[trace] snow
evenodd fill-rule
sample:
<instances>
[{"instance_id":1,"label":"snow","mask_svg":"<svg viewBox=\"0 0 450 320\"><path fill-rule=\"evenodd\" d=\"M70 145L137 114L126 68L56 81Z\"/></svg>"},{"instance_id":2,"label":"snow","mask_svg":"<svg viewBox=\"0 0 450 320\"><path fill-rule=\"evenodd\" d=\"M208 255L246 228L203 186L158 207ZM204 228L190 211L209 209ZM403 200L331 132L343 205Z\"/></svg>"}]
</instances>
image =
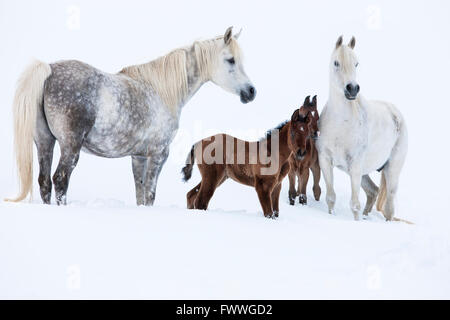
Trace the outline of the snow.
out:
<instances>
[{"instance_id":1,"label":"snow","mask_svg":"<svg viewBox=\"0 0 450 320\"><path fill-rule=\"evenodd\" d=\"M0 36L4 50L0 51L0 98L4 111L0 121L0 199L12 195L17 191L12 150L12 118L10 107L14 93L14 82L32 56L49 62L65 58L78 58L106 71L119 71L123 66L143 62L202 37L214 36L232 25L244 28L240 40L244 51L246 72L258 90L256 101L242 106L238 98L210 84L202 88L183 111L180 127L158 185L156 205L151 208L135 207L131 159L103 159L83 153L71 179L67 207L45 206L40 203L37 182L37 160L35 164L34 202L21 204L0 203L0 298L150 298L205 299L214 298L251 299L336 298L348 299L450 298L450 216L447 202L449 174L447 169L449 156L446 127L450 114L447 95L450 47L448 39L450 3L437 1L417 1L408 4L408 15L404 15L406 5L387 1L349 1L345 7L336 2L308 3L281 1L277 4L261 2L256 16L253 2L232 2L228 7L233 8L239 3L239 11L205 16L205 12L216 12L216 7L207 1L177 2L180 13L174 23L164 18L172 3L77 1L81 14L80 29L67 28L67 2L46 0L35 4L28 1L0 2ZM321 202L314 201L310 184L308 188L308 206L288 206L287 179L282 190L279 220L264 219L254 190L229 180L218 189L207 212L185 210L185 195L200 179L197 167L188 184L182 183L180 172L192 144L200 138L221 132L252 140L288 118L307 95L318 94L320 110L328 95L328 68L331 51L339 34L357 36L356 50L360 62L359 79L364 97L387 100L396 104L408 122L410 147L397 196L397 216L416 224L386 223L379 212L372 212L369 219L355 222L349 206L350 196L349 177L335 169L336 215L327 214L323 181ZM53 168L60 157L56 147ZM102 28L98 22L97 14L102 14ZM379 184L379 174L375 173L372 178ZM377 9L381 17L377 24Z\"/></svg>"}]
</instances>

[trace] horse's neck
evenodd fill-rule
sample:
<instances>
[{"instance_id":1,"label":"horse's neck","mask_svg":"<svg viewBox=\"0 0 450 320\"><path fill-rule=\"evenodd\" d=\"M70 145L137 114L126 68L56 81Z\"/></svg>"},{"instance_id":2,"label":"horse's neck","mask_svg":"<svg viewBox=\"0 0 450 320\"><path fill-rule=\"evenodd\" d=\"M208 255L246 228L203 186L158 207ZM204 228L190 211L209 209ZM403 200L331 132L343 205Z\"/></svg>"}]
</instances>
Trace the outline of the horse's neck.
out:
<instances>
[{"instance_id":1,"label":"horse's neck","mask_svg":"<svg viewBox=\"0 0 450 320\"><path fill-rule=\"evenodd\" d=\"M280 162L282 163L287 162L292 152L289 147L288 134L290 127L290 122L284 126L280 132Z\"/></svg>"},{"instance_id":2,"label":"horse's neck","mask_svg":"<svg viewBox=\"0 0 450 320\"><path fill-rule=\"evenodd\" d=\"M186 59L187 83L188 81L187 88L187 92L186 96L181 103L180 108L181 108L195 95L202 85L209 81L209 79L202 79L200 69L197 59L196 60L194 46L192 46L186 49L187 56Z\"/></svg>"},{"instance_id":3,"label":"horse's neck","mask_svg":"<svg viewBox=\"0 0 450 320\"><path fill-rule=\"evenodd\" d=\"M276 141L272 140L278 138L278 150L275 150L279 160L280 164L281 165L288 160L291 154L291 151L289 147L288 140L288 135L290 124L290 122L289 122L281 128L277 135L272 133L271 137L267 140L267 148L272 151L272 143Z\"/></svg>"},{"instance_id":4,"label":"horse's neck","mask_svg":"<svg viewBox=\"0 0 450 320\"><path fill-rule=\"evenodd\" d=\"M332 113L335 120L344 120L347 122L350 120L359 121L365 112L364 108L365 108L363 101L365 99L360 95L353 101L346 99L344 95L337 90L331 86L327 107L327 113Z\"/></svg>"},{"instance_id":5,"label":"horse's neck","mask_svg":"<svg viewBox=\"0 0 450 320\"><path fill-rule=\"evenodd\" d=\"M173 112L174 114L179 115L182 108L200 88L205 83L210 80L201 77L200 69L195 54L194 46L178 49L168 55L176 56L180 59L175 67L184 71L165 72L165 63L161 66L161 60L155 60L145 64L124 68L121 72L138 81L152 85L159 95L170 98L164 101ZM185 59L179 56L181 53L185 54ZM159 67L154 66L159 64Z\"/></svg>"}]
</instances>

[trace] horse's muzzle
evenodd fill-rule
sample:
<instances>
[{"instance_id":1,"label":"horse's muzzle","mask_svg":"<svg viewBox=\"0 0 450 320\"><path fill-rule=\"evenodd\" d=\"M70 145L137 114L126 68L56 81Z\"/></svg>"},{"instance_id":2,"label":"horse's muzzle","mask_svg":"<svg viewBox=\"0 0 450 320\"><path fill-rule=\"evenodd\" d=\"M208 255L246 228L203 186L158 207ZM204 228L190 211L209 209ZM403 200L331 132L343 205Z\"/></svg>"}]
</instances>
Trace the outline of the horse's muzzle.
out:
<instances>
[{"instance_id":1,"label":"horse's muzzle","mask_svg":"<svg viewBox=\"0 0 450 320\"><path fill-rule=\"evenodd\" d=\"M348 84L345 89L344 91L345 97L349 100L355 100L360 90L360 86L358 85Z\"/></svg>"},{"instance_id":2,"label":"horse's muzzle","mask_svg":"<svg viewBox=\"0 0 450 320\"><path fill-rule=\"evenodd\" d=\"M307 153L305 149L305 151L303 151L300 149L299 149L296 154L296 158L298 161L302 161L305 157Z\"/></svg>"},{"instance_id":3,"label":"horse's muzzle","mask_svg":"<svg viewBox=\"0 0 450 320\"><path fill-rule=\"evenodd\" d=\"M246 104L254 100L256 96L256 89L252 86L250 86L246 89L248 90L241 90L240 94L241 102L245 104Z\"/></svg>"}]
</instances>

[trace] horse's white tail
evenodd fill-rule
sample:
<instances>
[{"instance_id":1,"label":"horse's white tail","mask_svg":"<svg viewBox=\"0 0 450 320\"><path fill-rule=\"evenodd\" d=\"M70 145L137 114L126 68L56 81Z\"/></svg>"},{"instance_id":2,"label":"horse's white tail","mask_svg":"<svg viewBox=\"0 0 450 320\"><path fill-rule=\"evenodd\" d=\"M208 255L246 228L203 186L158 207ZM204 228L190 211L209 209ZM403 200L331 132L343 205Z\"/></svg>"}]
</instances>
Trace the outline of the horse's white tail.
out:
<instances>
[{"instance_id":1,"label":"horse's white tail","mask_svg":"<svg viewBox=\"0 0 450 320\"><path fill-rule=\"evenodd\" d=\"M377 200L376 206L377 210L384 213L384 208L386 201L387 190L386 189L386 180L384 170L383 170L381 174L381 177L380 188Z\"/></svg>"},{"instance_id":2,"label":"horse's white tail","mask_svg":"<svg viewBox=\"0 0 450 320\"><path fill-rule=\"evenodd\" d=\"M51 67L47 64L39 61L35 61L23 72L18 82L17 88L13 104L14 130L14 144L18 174L20 182L20 191L18 196L14 199L6 199L6 201L17 202L24 200L27 196L32 194L33 162L33 142L37 113L43 102L44 85L46 80L51 74Z\"/></svg>"}]
</instances>

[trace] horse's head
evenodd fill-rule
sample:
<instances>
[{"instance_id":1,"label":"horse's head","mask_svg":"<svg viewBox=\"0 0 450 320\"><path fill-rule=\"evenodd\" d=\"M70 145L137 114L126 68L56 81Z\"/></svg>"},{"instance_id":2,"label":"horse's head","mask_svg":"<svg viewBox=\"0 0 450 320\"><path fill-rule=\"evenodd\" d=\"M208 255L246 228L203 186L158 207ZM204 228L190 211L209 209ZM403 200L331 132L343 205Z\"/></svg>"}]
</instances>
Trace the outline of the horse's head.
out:
<instances>
[{"instance_id":1,"label":"horse's head","mask_svg":"<svg viewBox=\"0 0 450 320\"><path fill-rule=\"evenodd\" d=\"M354 48L356 43L355 37L352 38L348 45L343 45L343 37L341 36L337 41L335 50L333 52L330 65L331 84L349 100L355 100L360 90L360 87L356 80L356 70L358 66L358 60L354 52Z\"/></svg>"},{"instance_id":2,"label":"horse's head","mask_svg":"<svg viewBox=\"0 0 450 320\"><path fill-rule=\"evenodd\" d=\"M307 141L311 135L311 128L312 118L307 110L303 110L298 109L292 114L291 121L289 131L288 140L288 144L296 159L300 161L303 160L306 155L307 151Z\"/></svg>"},{"instance_id":3,"label":"horse's head","mask_svg":"<svg viewBox=\"0 0 450 320\"><path fill-rule=\"evenodd\" d=\"M217 60L214 61L210 76L213 82L224 89L230 92L240 96L242 103L247 103L253 101L256 95L256 90L249 79L244 70L241 52L237 40L239 37L241 32L235 35L232 34L232 26L226 30L226 31L224 36L217 39L217 53L213 59Z\"/></svg>"},{"instance_id":4,"label":"horse's head","mask_svg":"<svg viewBox=\"0 0 450 320\"><path fill-rule=\"evenodd\" d=\"M301 106L300 110L302 113L306 113L311 119L311 126L310 128L313 140L318 138L320 134L318 122L319 122L319 114L317 108L317 96L313 97L312 101L310 100L310 96L307 96L305 100L302 107Z\"/></svg>"}]
</instances>

